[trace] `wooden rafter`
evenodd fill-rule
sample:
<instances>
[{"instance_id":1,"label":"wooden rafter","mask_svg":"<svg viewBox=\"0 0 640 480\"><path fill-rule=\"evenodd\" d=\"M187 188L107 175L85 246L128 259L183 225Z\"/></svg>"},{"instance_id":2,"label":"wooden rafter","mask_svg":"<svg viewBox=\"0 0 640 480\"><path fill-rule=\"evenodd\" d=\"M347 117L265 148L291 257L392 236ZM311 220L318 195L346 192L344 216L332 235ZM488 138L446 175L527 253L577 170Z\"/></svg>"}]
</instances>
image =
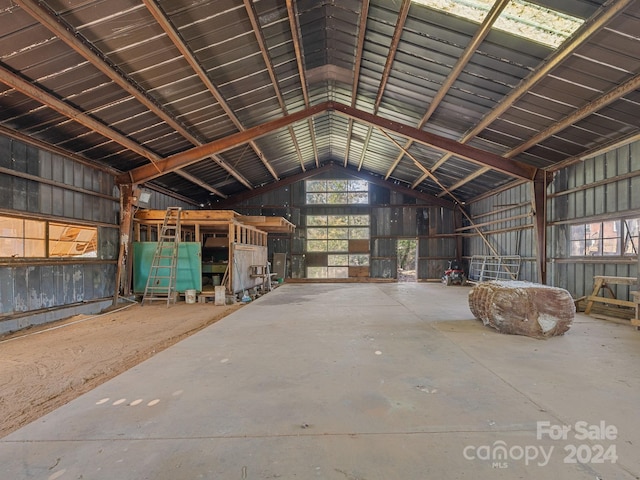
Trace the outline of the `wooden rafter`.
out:
<instances>
[{"instance_id":1,"label":"wooden rafter","mask_svg":"<svg viewBox=\"0 0 640 480\"><path fill-rule=\"evenodd\" d=\"M119 183L141 183L197 162L210 155L228 150L275 131L327 111L333 111L370 125L377 127L439 150L451 152L457 156L485 167L490 168L520 179L533 180L538 172L537 168L524 163L509 159L415 128L334 102L325 102L232 135L216 141L170 156L157 163L157 168L151 165L144 165L117 177Z\"/></svg>"}]
</instances>

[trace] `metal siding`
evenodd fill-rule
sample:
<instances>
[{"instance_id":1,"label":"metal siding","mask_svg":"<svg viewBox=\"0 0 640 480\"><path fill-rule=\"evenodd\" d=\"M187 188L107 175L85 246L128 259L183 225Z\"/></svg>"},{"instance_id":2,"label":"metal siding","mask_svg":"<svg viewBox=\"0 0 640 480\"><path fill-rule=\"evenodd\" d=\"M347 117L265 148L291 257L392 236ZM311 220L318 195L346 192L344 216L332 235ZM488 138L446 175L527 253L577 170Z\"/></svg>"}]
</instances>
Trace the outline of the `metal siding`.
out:
<instances>
[{"instance_id":1,"label":"metal siding","mask_svg":"<svg viewBox=\"0 0 640 480\"><path fill-rule=\"evenodd\" d=\"M636 176L631 179L630 184L631 200L630 209L640 209L640 176ZM631 171L640 171L640 142L635 142L630 146L631 156L630 154L631 166Z\"/></svg>"},{"instance_id":2,"label":"metal siding","mask_svg":"<svg viewBox=\"0 0 640 480\"><path fill-rule=\"evenodd\" d=\"M558 186L558 192L568 189L580 189L564 195L551 197L549 201L554 212L561 210L564 203L570 205L565 216L554 215L552 221L568 221L569 224L554 225L549 229L551 245L549 251L550 261L554 262L550 281L557 286L567 288L575 298L589 294L593 287L593 275L627 276L636 277L637 263L626 259L621 261L616 257L590 257L582 261L572 261L568 248L570 223L588 223L593 215L598 221L609 218L616 219L631 215L636 218L640 216L640 203L634 193L640 190L640 142L635 142L566 168L561 174L566 177L564 183ZM629 292L628 287L617 285L612 287L618 298L628 298ZM590 186L592 182L615 178L630 173L635 175L630 178L616 180L597 186Z\"/></svg>"},{"instance_id":3,"label":"metal siding","mask_svg":"<svg viewBox=\"0 0 640 480\"><path fill-rule=\"evenodd\" d=\"M394 256L394 258L390 258L372 259L370 269L370 276L373 278L397 278L397 260Z\"/></svg>"}]
</instances>

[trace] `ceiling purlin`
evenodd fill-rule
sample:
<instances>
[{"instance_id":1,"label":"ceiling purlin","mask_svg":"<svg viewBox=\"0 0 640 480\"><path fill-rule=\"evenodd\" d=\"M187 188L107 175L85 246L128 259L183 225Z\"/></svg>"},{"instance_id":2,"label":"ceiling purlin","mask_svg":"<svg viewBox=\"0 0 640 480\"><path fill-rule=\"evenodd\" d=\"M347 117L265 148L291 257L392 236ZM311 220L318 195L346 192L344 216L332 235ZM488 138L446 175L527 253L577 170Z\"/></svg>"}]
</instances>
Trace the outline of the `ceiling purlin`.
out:
<instances>
[{"instance_id":1,"label":"ceiling purlin","mask_svg":"<svg viewBox=\"0 0 640 480\"><path fill-rule=\"evenodd\" d=\"M530 181L534 180L539 172L537 168L516 160L509 160L495 154L397 122L335 102L324 102L266 123L171 156L161 161L158 166L161 171L157 172L152 165L144 165L117 177L118 183L141 183L197 162L208 156L226 151L300 121L306 120L327 111L334 111L373 127L377 127L440 150L453 152L455 156L480 165L487 165L491 168L513 177Z\"/></svg>"},{"instance_id":2,"label":"ceiling purlin","mask_svg":"<svg viewBox=\"0 0 640 480\"><path fill-rule=\"evenodd\" d=\"M351 107L355 107L357 99L357 94L359 83L359 79L365 40L366 27L370 2L367 0L363 0L361 8L360 17L358 36L358 42L356 51L353 82L351 96ZM353 126L353 119L349 118L348 123L347 138L344 162L344 167L347 167L349 156Z\"/></svg>"},{"instance_id":3,"label":"ceiling purlin","mask_svg":"<svg viewBox=\"0 0 640 480\"><path fill-rule=\"evenodd\" d=\"M310 103L305 72L300 36L300 31L297 20L298 17L295 5L292 0L286 0L288 16L291 33L302 90L306 109L310 107ZM314 127L311 117L307 121L313 147L316 168L320 166ZM294 134L293 139L300 158L302 170L305 171L304 160L302 156Z\"/></svg>"},{"instance_id":4,"label":"ceiling purlin","mask_svg":"<svg viewBox=\"0 0 640 480\"><path fill-rule=\"evenodd\" d=\"M593 21L585 24L564 46L559 49L545 62L515 88L471 130L465 134L460 143L464 144L479 134L493 122L509 109L515 102L538 82L547 76L552 70L569 57L593 35L603 28L611 20L635 0L613 0ZM487 166L457 182L449 189L454 190L469 182L490 170ZM446 153L431 169L432 173L451 157L452 153ZM538 143L544 138L537 138ZM506 158L510 152L506 152Z\"/></svg>"},{"instance_id":5,"label":"ceiling purlin","mask_svg":"<svg viewBox=\"0 0 640 480\"><path fill-rule=\"evenodd\" d=\"M265 64L277 98L281 109L284 115L288 115L288 110L280 89L271 57L270 57L262 29L258 20L258 17L253 4L253 0L243 0L247 13L249 18ZM288 132L301 163L303 171L305 167L302 159L302 155L293 128L290 124L287 128Z\"/></svg>"},{"instance_id":6,"label":"ceiling purlin","mask_svg":"<svg viewBox=\"0 0 640 480\"><path fill-rule=\"evenodd\" d=\"M525 151L551 136L565 129L575 123L585 118L640 87L640 73L627 81L605 93L572 113L566 117L550 126L537 134L524 143L505 154L505 158L511 158Z\"/></svg>"},{"instance_id":7,"label":"ceiling purlin","mask_svg":"<svg viewBox=\"0 0 640 480\"><path fill-rule=\"evenodd\" d=\"M275 71L271 57L270 57L262 29L258 20L258 17L252 0L243 0L247 14L249 18L251 25L262 55L269 76L277 99L283 114L288 114L285 102L280 89L278 80L276 76ZM294 137L293 127L289 126L289 134ZM279 180L277 176L274 179Z\"/></svg>"},{"instance_id":8,"label":"ceiling purlin","mask_svg":"<svg viewBox=\"0 0 640 480\"><path fill-rule=\"evenodd\" d=\"M244 144L297 122L305 120L326 111L331 102L324 102L276 119L227 136L217 140L168 157L162 160L160 167L161 172L157 172L151 164L143 165L119 176L115 179L119 183L139 183L149 181L162 175L195 163L211 155L221 153Z\"/></svg>"},{"instance_id":9,"label":"ceiling purlin","mask_svg":"<svg viewBox=\"0 0 640 480\"><path fill-rule=\"evenodd\" d=\"M212 82L191 51L181 38L179 34L156 2L149 0L142 0L148 10L173 44L178 50L222 108L234 124L239 131L244 131L244 127L226 101ZM245 177L219 157L213 156L214 161L218 164L245 186L249 189L253 189L253 186ZM254 142L249 143L272 176L277 179L277 175L260 150ZM201 145L204 143L194 138L188 138L195 145Z\"/></svg>"},{"instance_id":10,"label":"ceiling purlin","mask_svg":"<svg viewBox=\"0 0 640 480\"><path fill-rule=\"evenodd\" d=\"M125 136L106 126L85 113L60 100L37 86L8 70L3 65L0 69L0 81L29 97L39 102L95 132L115 142L149 160L151 163L150 167L155 171L160 172L158 164L163 158Z\"/></svg>"},{"instance_id":11,"label":"ceiling purlin","mask_svg":"<svg viewBox=\"0 0 640 480\"><path fill-rule=\"evenodd\" d=\"M383 71L374 105L373 114L377 114L391 71L395 59L395 55L402 35L411 4L411 0L403 0L401 5L396 24ZM358 171L362 168L371 137L373 128L369 126L358 165Z\"/></svg>"},{"instance_id":12,"label":"ceiling purlin","mask_svg":"<svg viewBox=\"0 0 640 480\"><path fill-rule=\"evenodd\" d=\"M427 111L418 124L417 128L422 129L426 124L436 110L472 57L476 52L479 46L490 32L493 25L507 5L509 4L510 0L498 0L492 7L469 43L453 67L451 71L438 91L432 100ZM410 148L413 142L408 141L403 148L385 175L385 179L389 178L404 156L404 152ZM411 188L414 188L425 180L431 174L426 172L412 184Z\"/></svg>"},{"instance_id":13,"label":"ceiling purlin","mask_svg":"<svg viewBox=\"0 0 640 480\"><path fill-rule=\"evenodd\" d=\"M195 184L224 199L228 198L228 196L216 189L212 187L198 178L190 174L183 170L177 170L176 173Z\"/></svg>"},{"instance_id":14,"label":"ceiling purlin","mask_svg":"<svg viewBox=\"0 0 640 480\"><path fill-rule=\"evenodd\" d=\"M40 3L32 0L16 0L20 7L40 23L51 31L60 39L124 90L130 94L162 120L194 144L202 144L193 135L170 114L166 112L163 108L127 75L115 66L87 41L81 38L72 26L63 21L61 17ZM139 154L153 163L157 162L161 157L91 118L93 127L83 123L88 128L115 141L121 145ZM249 188L253 188L247 180L234 169L225 165L221 159L218 163L239 181ZM50 103L46 101L46 105L68 116ZM216 190L210 186L205 187L214 194ZM78 116L70 116L72 120L78 121ZM89 118L84 113L80 113L81 116ZM123 143L122 139L126 139L126 143Z\"/></svg>"}]
</instances>

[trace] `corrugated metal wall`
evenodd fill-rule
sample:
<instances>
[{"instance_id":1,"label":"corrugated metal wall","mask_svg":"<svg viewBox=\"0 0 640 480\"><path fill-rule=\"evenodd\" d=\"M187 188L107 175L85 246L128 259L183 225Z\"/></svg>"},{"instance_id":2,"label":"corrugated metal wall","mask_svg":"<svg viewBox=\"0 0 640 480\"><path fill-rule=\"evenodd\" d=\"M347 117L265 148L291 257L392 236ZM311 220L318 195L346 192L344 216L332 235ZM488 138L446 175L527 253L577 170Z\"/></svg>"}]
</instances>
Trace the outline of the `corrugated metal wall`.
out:
<instances>
[{"instance_id":1,"label":"corrugated metal wall","mask_svg":"<svg viewBox=\"0 0 640 480\"><path fill-rule=\"evenodd\" d=\"M557 173L551 186L549 197L548 234L549 282L567 289L577 298L589 294L593 287L593 276L598 275L637 277L637 256L610 256L570 257L569 234L571 225L608 220L615 220L629 218L640 218L640 142L636 142L573 165ZM629 287L619 285L615 287L617 297L627 299Z\"/></svg>"},{"instance_id":2,"label":"corrugated metal wall","mask_svg":"<svg viewBox=\"0 0 640 480\"><path fill-rule=\"evenodd\" d=\"M635 219L640 218L640 142L636 142L573 165L557 172L548 190L547 267L547 284L565 288L576 298L589 294L593 287L593 275L637 277L638 256L595 256L571 257L569 245L571 225L610 220ZM532 223L531 190L530 185L523 184L471 203L467 207L474 224L479 228L495 250L501 255L520 255L523 259L519 280L537 281L535 258L536 239ZM475 255L488 255L492 253L486 243L477 232L469 228L470 222L465 222L463 229L457 230L465 234L464 249L466 259ZM629 286L617 286L613 287L618 298L628 299Z\"/></svg>"},{"instance_id":3,"label":"corrugated metal wall","mask_svg":"<svg viewBox=\"0 0 640 480\"><path fill-rule=\"evenodd\" d=\"M305 249L305 215L370 214L370 278L397 278L397 240L401 238L418 239L418 279L440 279L448 261L456 257L455 240L453 233L454 217L453 211L438 207L423 205L421 201L392 191L387 188L371 184L369 188L369 205L364 206L350 205L341 206L305 205L304 180L253 198L232 207L240 213L249 215L284 216L298 227L292 235L270 235L268 242L270 260L274 253L286 253L288 258L288 276L292 278L305 278L307 253ZM349 176L341 177L332 172L312 177L316 179L329 179L354 178Z\"/></svg>"},{"instance_id":4,"label":"corrugated metal wall","mask_svg":"<svg viewBox=\"0 0 640 480\"><path fill-rule=\"evenodd\" d=\"M536 254L536 243L532 220L531 186L525 183L469 204L466 208L472 221L464 220L463 227L457 230L463 234L465 258L467 262L473 255L494 255L494 252L501 256L509 256L518 255L522 258L518 280L537 282L537 270L535 262Z\"/></svg>"},{"instance_id":5,"label":"corrugated metal wall","mask_svg":"<svg viewBox=\"0 0 640 480\"><path fill-rule=\"evenodd\" d=\"M60 307L110 297L114 294L116 263L118 252L118 216L119 202L113 176L107 172L35 147L11 138L0 137L0 211L4 214L39 219L81 223L98 228L98 257L89 259L0 259L0 321L16 314L22 314L55 307Z\"/></svg>"}]
</instances>

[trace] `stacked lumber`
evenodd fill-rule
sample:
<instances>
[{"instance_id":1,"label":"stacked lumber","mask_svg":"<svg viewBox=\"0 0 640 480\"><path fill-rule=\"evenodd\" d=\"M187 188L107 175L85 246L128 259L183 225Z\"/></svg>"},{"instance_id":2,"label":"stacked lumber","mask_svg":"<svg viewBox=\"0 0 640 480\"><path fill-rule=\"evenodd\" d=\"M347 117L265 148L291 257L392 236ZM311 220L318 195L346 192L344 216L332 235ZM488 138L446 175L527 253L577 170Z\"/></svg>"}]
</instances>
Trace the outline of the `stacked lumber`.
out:
<instances>
[{"instance_id":1,"label":"stacked lumber","mask_svg":"<svg viewBox=\"0 0 640 480\"><path fill-rule=\"evenodd\" d=\"M569 292L564 289L526 282L516 281L492 281L478 284L471 289L468 300L471 312L486 325L490 326L502 333L522 335L538 338L546 338L564 334L571 327L575 314L575 304Z\"/></svg>"}]
</instances>

